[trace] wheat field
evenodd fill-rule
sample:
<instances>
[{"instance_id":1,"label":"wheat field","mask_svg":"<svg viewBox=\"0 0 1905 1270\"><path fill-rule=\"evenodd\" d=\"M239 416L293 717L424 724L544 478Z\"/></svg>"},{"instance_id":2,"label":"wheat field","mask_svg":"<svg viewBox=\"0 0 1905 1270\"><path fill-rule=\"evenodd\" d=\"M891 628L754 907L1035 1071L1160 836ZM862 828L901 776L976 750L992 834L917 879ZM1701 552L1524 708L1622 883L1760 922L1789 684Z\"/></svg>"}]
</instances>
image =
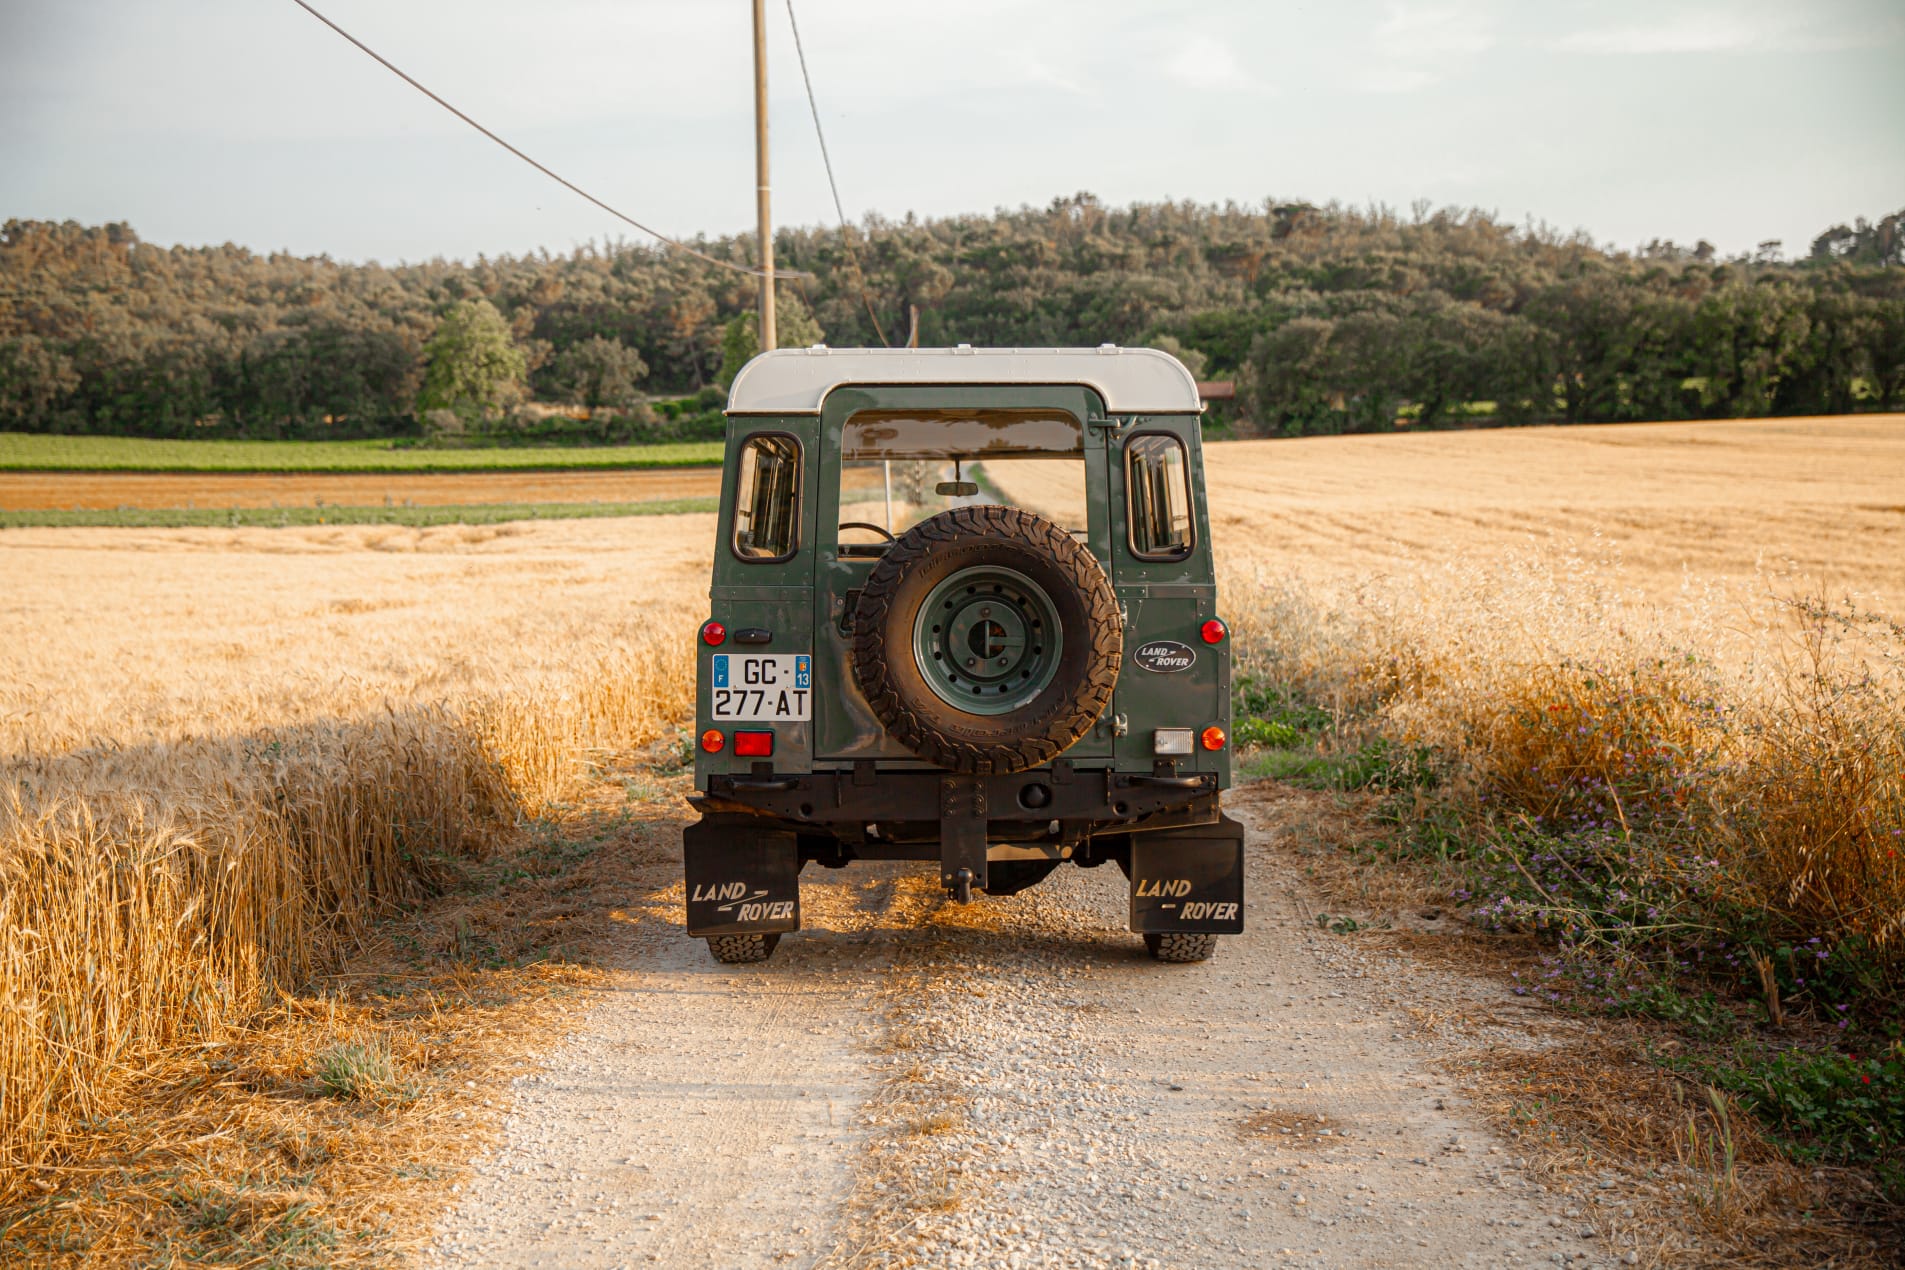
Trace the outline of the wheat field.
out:
<instances>
[{"instance_id":1,"label":"wheat field","mask_svg":"<svg viewBox=\"0 0 1905 1270\"><path fill-rule=\"evenodd\" d=\"M1616 563L1625 579L1654 599L1674 597L1690 588L1723 589L1746 598L1765 590L1850 593L1877 607L1905 613L1905 415L1844 418L1570 427L1330 438L1223 446L1213 451L1208 482L1218 548L1231 561L1286 558L1313 577L1358 575L1496 558L1505 550L1532 548Z\"/></svg>"},{"instance_id":2,"label":"wheat field","mask_svg":"<svg viewBox=\"0 0 1905 1270\"><path fill-rule=\"evenodd\" d=\"M1590 937L1710 939L1721 926L1785 947L1812 940L1883 966L1905 965L1905 625L1905 416L1658 425L1359 438L1231 448L1211 465L1210 498L1219 543L1256 534L1252 548L1223 554L1244 672L1326 706L1356 734L1427 752L1492 821L1538 829L1543 838L1620 859L1625 884L1652 896L1644 917L1537 902L1533 919Z\"/></svg>"},{"instance_id":3,"label":"wheat field","mask_svg":"<svg viewBox=\"0 0 1905 1270\"><path fill-rule=\"evenodd\" d=\"M480 854L586 781L591 758L653 742L687 719L694 629L704 615L713 516L688 515L423 529L372 526L233 530L15 529L0 535L0 1203L109 1099L115 1074L240 1022L368 922L429 894L450 857ZM1208 450L1213 532L1245 674L1273 677L1392 734L1464 756L1479 781L1541 801L1535 771L1604 771L1641 741L1725 754L1709 787L1717 842L1739 854L1739 886L1797 916L1897 942L1905 881L1892 846L1905 813L1898 630L1860 614L1905 611L1905 419L1880 418L1559 429L1224 443ZM1728 719L1681 707L1696 679L1701 702L1725 697ZM1679 779L1654 762L1644 780Z\"/></svg>"},{"instance_id":4,"label":"wheat field","mask_svg":"<svg viewBox=\"0 0 1905 1270\"><path fill-rule=\"evenodd\" d=\"M142 743L351 716L395 703L407 705L466 700L511 689L527 693L576 675L612 646L693 628L706 591L705 561L715 533L712 515L426 528L367 526L224 530L19 529L0 537L12 591L0 617L0 755L62 751L97 742Z\"/></svg>"},{"instance_id":5,"label":"wheat field","mask_svg":"<svg viewBox=\"0 0 1905 1270\"><path fill-rule=\"evenodd\" d=\"M10 587L0 618L0 1204L74 1143L75 1126L102 1112L116 1087L173 1047L212 1043L333 957L370 922L430 894L457 856L479 856L583 783L593 759L658 739L689 711L693 630L701 617L712 516L482 527L243 530L16 530L0 538L0 568Z\"/></svg>"}]
</instances>

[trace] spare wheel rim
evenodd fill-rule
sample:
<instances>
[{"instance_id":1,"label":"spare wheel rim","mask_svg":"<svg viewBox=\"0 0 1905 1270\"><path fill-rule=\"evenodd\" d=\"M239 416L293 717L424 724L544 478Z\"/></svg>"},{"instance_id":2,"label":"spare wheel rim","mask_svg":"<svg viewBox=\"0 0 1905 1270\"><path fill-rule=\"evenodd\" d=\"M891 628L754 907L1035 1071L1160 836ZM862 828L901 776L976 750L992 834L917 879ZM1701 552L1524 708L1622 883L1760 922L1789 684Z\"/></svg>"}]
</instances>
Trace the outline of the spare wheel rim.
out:
<instances>
[{"instance_id":1,"label":"spare wheel rim","mask_svg":"<svg viewBox=\"0 0 1905 1270\"><path fill-rule=\"evenodd\" d=\"M1064 631L1055 605L1043 587L1018 570L995 565L977 565L955 571L932 589L917 613L913 638L914 657L924 682L939 699L966 713L989 716L1006 714L1030 704L1054 680L1063 649Z\"/></svg>"}]
</instances>

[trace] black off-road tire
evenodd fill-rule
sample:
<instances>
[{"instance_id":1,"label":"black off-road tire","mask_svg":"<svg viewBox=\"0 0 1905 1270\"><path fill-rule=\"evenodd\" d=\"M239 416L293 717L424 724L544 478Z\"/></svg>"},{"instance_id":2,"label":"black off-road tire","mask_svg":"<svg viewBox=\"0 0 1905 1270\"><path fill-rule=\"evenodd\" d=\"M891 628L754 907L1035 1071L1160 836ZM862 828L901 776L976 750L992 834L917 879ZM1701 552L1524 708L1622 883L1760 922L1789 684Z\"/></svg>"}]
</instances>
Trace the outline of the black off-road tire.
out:
<instances>
[{"instance_id":1,"label":"black off-road tire","mask_svg":"<svg viewBox=\"0 0 1905 1270\"><path fill-rule=\"evenodd\" d=\"M717 961L726 964L743 964L765 962L771 955L781 939L780 933L766 934L741 934L706 936L709 951Z\"/></svg>"},{"instance_id":2,"label":"black off-road tire","mask_svg":"<svg viewBox=\"0 0 1905 1270\"><path fill-rule=\"evenodd\" d=\"M1098 561L1063 528L1033 513L996 504L958 507L932 517L902 534L870 572L853 614L853 669L862 692L889 734L924 759L959 772L978 775L1008 774L1035 768L1059 756L1090 729L1110 703L1122 660L1123 632L1115 595ZM998 715L973 715L946 702L931 689L915 663L913 634L918 611L936 585L955 572L983 564L1013 569L1035 581L1056 607L1064 638L1059 663L1049 685L1022 708Z\"/></svg>"},{"instance_id":3,"label":"black off-road tire","mask_svg":"<svg viewBox=\"0 0 1905 1270\"><path fill-rule=\"evenodd\" d=\"M1212 934L1167 933L1148 933L1143 936L1147 950L1154 959L1168 963L1190 963L1206 961L1214 954L1217 936Z\"/></svg>"}]
</instances>

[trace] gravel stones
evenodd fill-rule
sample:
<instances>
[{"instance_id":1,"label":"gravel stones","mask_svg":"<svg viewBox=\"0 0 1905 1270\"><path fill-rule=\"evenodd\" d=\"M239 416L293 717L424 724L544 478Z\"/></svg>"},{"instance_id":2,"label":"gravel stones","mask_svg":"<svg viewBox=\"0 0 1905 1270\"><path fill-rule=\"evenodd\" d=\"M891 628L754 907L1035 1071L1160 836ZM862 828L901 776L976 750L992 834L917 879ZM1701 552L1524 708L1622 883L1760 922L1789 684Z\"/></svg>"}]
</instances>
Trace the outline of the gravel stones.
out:
<instances>
[{"instance_id":1,"label":"gravel stones","mask_svg":"<svg viewBox=\"0 0 1905 1270\"><path fill-rule=\"evenodd\" d=\"M1296 880L1253 840L1253 906L1246 935L1223 940L1210 963L1159 965L1123 927L1126 895L1118 870L1065 868L1023 895L962 906L944 901L926 869L868 865L803 880L808 922L763 968L717 966L685 936L629 949L626 969L541 1072L518 1081L505 1142L485 1160L440 1229L433 1256L442 1265L1120 1267L1298 1265L1519 1265L1582 1249L1578 1220L1559 1230L1489 1130L1428 1074L1435 1043L1410 1027L1399 963L1314 932Z\"/></svg>"}]
</instances>

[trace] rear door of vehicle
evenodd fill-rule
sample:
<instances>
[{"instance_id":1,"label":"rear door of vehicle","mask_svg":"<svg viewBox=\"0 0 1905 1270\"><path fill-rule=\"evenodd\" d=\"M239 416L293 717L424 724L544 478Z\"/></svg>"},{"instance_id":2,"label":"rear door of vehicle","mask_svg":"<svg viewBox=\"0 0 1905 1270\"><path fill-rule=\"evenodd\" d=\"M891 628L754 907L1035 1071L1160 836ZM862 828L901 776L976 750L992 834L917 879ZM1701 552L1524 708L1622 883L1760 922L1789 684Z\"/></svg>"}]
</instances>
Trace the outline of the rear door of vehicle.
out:
<instances>
[{"instance_id":1,"label":"rear door of vehicle","mask_svg":"<svg viewBox=\"0 0 1905 1270\"><path fill-rule=\"evenodd\" d=\"M1217 772L1222 785L1228 785L1228 751L1205 751L1199 739L1206 728L1219 725L1228 739L1230 682L1228 641L1212 646L1202 638L1202 625L1217 614L1215 579L1203 475L1200 416L1187 414L1115 420L1100 429L1108 437L1107 474L1112 524L1110 555L1114 587L1126 617L1124 659L1113 707L1123 733L1115 739L1116 767L1126 772L1151 772L1158 759L1155 731L1162 728L1191 730L1193 753L1176 761L1177 772Z\"/></svg>"},{"instance_id":2,"label":"rear door of vehicle","mask_svg":"<svg viewBox=\"0 0 1905 1270\"><path fill-rule=\"evenodd\" d=\"M712 728L730 736L740 730L773 732L772 754L761 760L738 754L732 741L713 754L696 747L696 775L744 774L763 766L784 774L811 771L813 723L825 709L790 682L813 652L811 585L816 532L817 426L811 417L735 417L729 422L723 490L716 530L709 615L726 629L720 645L711 647L697 637L697 734ZM787 544L778 555L750 542L750 490L746 488L750 446L764 447L773 456L772 477L764 466L759 476L788 486L789 499L760 490L761 519L784 520L763 533ZM771 701L764 679L776 680Z\"/></svg>"},{"instance_id":3,"label":"rear door of vehicle","mask_svg":"<svg viewBox=\"0 0 1905 1270\"><path fill-rule=\"evenodd\" d=\"M1011 386L853 386L834 390L824 402L819 431L822 465L813 578L814 687L821 709L815 713L815 757L821 766L844 767L857 760L878 759L883 766L928 765L887 734L860 691L852 667L851 609L876 561L841 556L838 527L843 520L880 519L863 504L849 514L842 513L842 439L847 419L861 410L1003 409L1052 408L1069 412L1083 424L1104 414L1098 394L1079 386L1015 385ZM1084 426L1085 543L1110 574L1112 557L1110 519L1102 493L1106 488L1106 440L1100 428ZM1106 718L1068 751L1066 757L1083 766L1106 766L1113 755L1112 720L1108 711Z\"/></svg>"}]
</instances>

